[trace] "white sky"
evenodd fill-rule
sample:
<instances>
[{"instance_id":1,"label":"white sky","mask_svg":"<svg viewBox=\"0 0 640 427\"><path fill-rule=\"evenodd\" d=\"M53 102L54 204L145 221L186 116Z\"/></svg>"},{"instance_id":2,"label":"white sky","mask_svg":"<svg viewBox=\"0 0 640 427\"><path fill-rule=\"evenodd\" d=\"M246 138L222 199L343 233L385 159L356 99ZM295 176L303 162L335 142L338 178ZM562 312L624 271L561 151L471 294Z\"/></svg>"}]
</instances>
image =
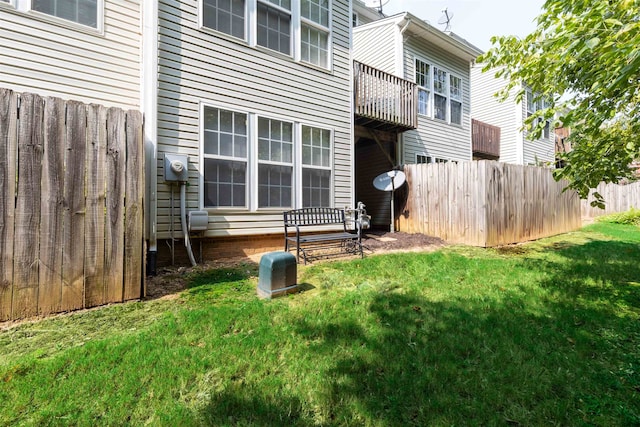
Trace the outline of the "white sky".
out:
<instances>
[{"instance_id":1,"label":"white sky","mask_svg":"<svg viewBox=\"0 0 640 427\"><path fill-rule=\"evenodd\" d=\"M443 15L443 9L448 8L449 16L453 15L450 30L462 37L472 44L485 51L491 47L490 38L495 35L513 35L524 37L535 29L535 19L540 13L544 0L389 0L387 4L383 6L383 12L388 15L406 11L428 22L435 27L444 30L446 26L437 24Z\"/></svg>"}]
</instances>

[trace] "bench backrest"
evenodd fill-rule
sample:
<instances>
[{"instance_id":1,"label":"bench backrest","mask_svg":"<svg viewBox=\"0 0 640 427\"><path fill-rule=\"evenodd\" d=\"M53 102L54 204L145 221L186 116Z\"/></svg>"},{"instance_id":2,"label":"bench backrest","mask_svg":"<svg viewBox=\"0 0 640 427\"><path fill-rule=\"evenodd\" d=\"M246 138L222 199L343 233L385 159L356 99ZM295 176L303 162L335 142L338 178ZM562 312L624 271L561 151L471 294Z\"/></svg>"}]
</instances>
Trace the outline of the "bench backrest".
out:
<instances>
[{"instance_id":1,"label":"bench backrest","mask_svg":"<svg viewBox=\"0 0 640 427\"><path fill-rule=\"evenodd\" d=\"M335 224L346 224L345 219L345 214L343 209L335 208L313 207L315 208L302 208L283 212L285 227L290 226L311 226Z\"/></svg>"}]
</instances>

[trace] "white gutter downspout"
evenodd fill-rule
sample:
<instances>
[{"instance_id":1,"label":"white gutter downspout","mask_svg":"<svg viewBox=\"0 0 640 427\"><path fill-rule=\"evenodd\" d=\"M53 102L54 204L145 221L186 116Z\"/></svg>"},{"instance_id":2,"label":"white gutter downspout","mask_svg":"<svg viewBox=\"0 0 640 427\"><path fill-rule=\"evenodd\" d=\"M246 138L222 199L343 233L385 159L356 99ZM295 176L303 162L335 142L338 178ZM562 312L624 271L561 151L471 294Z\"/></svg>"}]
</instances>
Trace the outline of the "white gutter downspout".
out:
<instances>
[{"instance_id":1,"label":"white gutter downspout","mask_svg":"<svg viewBox=\"0 0 640 427\"><path fill-rule=\"evenodd\" d=\"M412 21L411 19L407 19L406 23L404 25L400 30L398 34L398 39L396 43L396 68L395 73L397 77L404 78L404 40L403 35Z\"/></svg>"},{"instance_id":2,"label":"white gutter downspout","mask_svg":"<svg viewBox=\"0 0 640 427\"><path fill-rule=\"evenodd\" d=\"M158 79L158 2L154 0L143 0L142 7L142 60L141 93L141 107L144 118L144 130L146 173L146 227L145 232L148 243L147 264L147 275L156 275L157 247L157 115Z\"/></svg>"}]
</instances>

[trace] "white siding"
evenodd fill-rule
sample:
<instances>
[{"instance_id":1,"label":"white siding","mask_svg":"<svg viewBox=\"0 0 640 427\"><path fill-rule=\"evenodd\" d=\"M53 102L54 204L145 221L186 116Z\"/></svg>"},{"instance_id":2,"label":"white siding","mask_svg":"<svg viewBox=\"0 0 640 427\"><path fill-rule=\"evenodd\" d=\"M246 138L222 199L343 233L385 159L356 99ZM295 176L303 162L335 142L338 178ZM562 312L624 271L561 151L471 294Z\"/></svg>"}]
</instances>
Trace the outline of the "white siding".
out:
<instances>
[{"instance_id":1,"label":"white siding","mask_svg":"<svg viewBox=\"0 0 640 427\"><path fill-rule=\"evenodd\" d=\"M353 204L353 182L350 77L351 70L349 46L350 17L348 0L336 0L332 1L333 51L333 69L328 71L304 65L282 55L260 48L249 47L247 43L210 31L200 29L198 25L198 0L165 0L160 2L158 133L159 166L158 171L158 238L169 238L171 186L164 183L161 163L165 153L180 153L189 155L189 182L187 198L187 210L199 208L199 177L202 172L199 157L200 102L236 111L263 114L273 118L310 124L332 129L334 137L334 190L333 203L337 208ZM251 235L283 232L282 210L272 212L241 210L210 210L208 236ZM176 215L174 228L180 230L179 221ZM174 187L176 198L178 189Z\"/></svg>"},{"instance_id":2,"label":"white siding","mask_svg":"<svg viewBox=\"0 0 640 427\"><path fill-rule=\"evenodd\" d=\"M88 29L81 29L60 19L42 17L32 13L19 12L2 2L0 9L0 86L19 92L34 92L44 96L53 96L85 102L125 108L140 108L140 63L141 35L140 20L141 6L139 0L105 0L104 17L104 34Z\"/></svg>"},{"instance_id":3,"label":"white siding","mask_svg":"<svg viewBox=\"0 0 640 427\"><path fill-rule=\"evenodd\" d=\"M504 79L494 77L497 70L492 70L482 73L482 64L477 64L471 69L472 89L472 117L476 119L501 128L500 161L517 164L535 164L539 162L553 162L555 157L554 132L552 125L550 130L549 138L543 138L532 141L527 139L522 130L523 122L527 115L526 102L516 103L514 89L504 102L500 102L494 95L505 86Z\"/></svg>"},{"instance_id":4,"label":"white siding","mask_svg":"<svg viewBox=\"0 0 640 427\"><path fill-rule=\"evenodd\" d=\"M396 70L396 60L395 56L396 46L396 36L399 30L395 22L387 22L382 25L377 23L363 27L359 27L353 31L353 59L360 62L391 74L395 74Z\"/></svg>"},{"instance_id":5,"label":"white siding","mask_svg":"<svg viewBox=\"0 0 640 427\"><path fill-rule=\"evenodd\" d=\"M424 116L418 115L418 129L403 133L403 151L404 163L415 163L416 154L425 154L434 158L457 160L472 160L471 143L470 86L469 62L453 56L440 48L412 38L405 42L404 57L404 78L415 82L415 57L462 78L463 99L462 125L451 124Z\"/></svg>"},{"instance_id":6,"label":"white siding","mask_svg":"<svg viewBox=\"0 0 640 427\"><path fill-rule=\"evenodd\" d=\"M506 101L501 102L494 96L504 85L504 80L495 77L495 69L482 73L482 64L477 64L471 68L471 109L472 117L488 124L500 127L501 131L500 152L500 161L510 163L518 163L518 147L522 141L517 118L517 109L522 108L522 104L516 105L515 96L512 92Z\"/></svg>"}]
</instances>

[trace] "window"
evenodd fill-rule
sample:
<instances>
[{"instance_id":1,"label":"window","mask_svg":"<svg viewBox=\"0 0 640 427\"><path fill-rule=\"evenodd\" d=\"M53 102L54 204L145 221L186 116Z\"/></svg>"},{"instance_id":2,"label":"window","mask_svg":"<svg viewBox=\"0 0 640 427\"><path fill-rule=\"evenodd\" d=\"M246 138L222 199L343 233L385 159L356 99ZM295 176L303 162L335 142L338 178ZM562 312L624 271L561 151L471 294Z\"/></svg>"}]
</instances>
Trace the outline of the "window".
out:
<instances>
[{"instance_id":1,"label":"window","mask_svg":"<svg viewBox=\"0 0 640 427\"><path fill-rule=\"evenodd\" d=\"M269 0L269 2L258 1L257 10L257 44L264 47L289 55L291 51L291 10L290 0Z\"/></svg>"},{"instance_id":2,"label":"window","mask_svg":"<svg viewBox=\"0 0 640 427\"><path fill-rule=\"evenodd\" d=\"M259 208L274 207L288 208L292 207L293 165L293 124L291 123L263 118L258 118L258 186L259 200L258 204Z\"/></svg>"},{"instance_id":3,"label":"window","mask_svg":"<svg viewBox=\"0 0 640 427\"><path fill-rule=\"evenodd\" d=\"M204 205L210 207L246 207L248 151L247 115L205 106L204 111L203 142L204 164Z\"/></svg>"},{"instance_id":4,"label":"window","mask_svg":"<svg viewBox=\"0 0 640 427\"><path fill-rule=\"evenodd\" d=\"M259 46L279 52L300 61L330 69L331 28L330 23L330 0L299 0L299 13L297 8L293 8L298 2L292 4L292 0L202 0L201 23L203 27L218 31L246 41L252 46ZM255 15L253 20L248 18Z\"/></svg>"},{"instance_id":5,"label":"window","mask_svg":"<svg viewBox=\"0 0 640 427\"><path fill-rule=\"evenodd\" d=\"M433 163L433 159L425 154L416 154L416 164L426 164Z\"/></svg>"},{"instance_id":6,"label":"window","mask_svg":"<svg viewBox=\"0 0 640 427\"><path fill-rule=\"evenodd\" d=\"M302 188L303 194L302 198L304 207L315 207L330 206L331 182L331 132L328 130L302 125Z\"/></svg>"},{"instance_id":7,"label":"window","mask_svg":"<svg viewBox=\"0 0 640 427\"><path fill-rule=\"evenodd\" d=\"M99 20L99 11L101 4L101 0L32 0L31 5L32 10L94 28L98 28Z\"/></svg>"},{"instance_id":8,"label":"window","mask_svg":"<svg viewBox=\"0 0 640 427\"><path fill-rule=\"evenodd\" d=\"M447 73L440 69L433 67L434 85L434 118L446 121L448 116Z\"/></svg>"},{"instance_id":9,"label":"window","mask_svg":"<svg viewBox=\"0 0 640 427\"><path fill-rule=\"evenodd\" d=\"M203 0L203 25L221 32L243 39L245 38L245 0Z\"/></svg>"},{"instance_id":10,"label":"window","mask_svg":"<svg viewBox=\"0 0 640 427\"><path fill-rule=\"evenodd\" d=\"M243 113L202 105L202 162L204 170L202 184L202 203L205 208L240 209L277 209L297 207L331 206L332 172L332 134L330 130L290 121L273 119L250 113Z\"/></svg>"},{"instance_id":11,"label":"window","mask_svg":"<svg viewBox=\"0 0 640 427\"><path fill-rule=\"evenodd\" d=\"M456 76L450 75L450 86L449 84L450 92L451 115L450 122L460 125L462 124L462 79Z\"/></svg>"},{"instance_id":12,"label":"window","mask_svg":"<svg viewBox=\"0 0 640 427\"><path fill-rule=\"evenodd\" d=\"M527 110L527 117L531 116L536 110L536 103L534 100L532 92L530 90L526 90L526 94Z\"/></svg>"},{"instance_id":13,"label":"window","mask_svg":"<svg viewBox=\"0 0 640 427\"><path fill-rule=\"evenodd\" d=\"M431 115L430 107L430 96L431 80L430 65L416 58L415 63L415 79L416 83L419 87L418 92L418 114L425 115Z\"/></svg>"},{"instance_id":14,"label":"window","mask_svg":"<svg viewBox=\"0 0 640 427\"><path fill-rule=\"evenodd\" d=\"M352 27L357 27L359 24L359 18L357 13L355 12L353 12L352 15Z\"/></svg>"},{"instance_id":15,"label":"window","mask_svg":"<svg viewBox=\"0 0 640 427\"><path fill-rule=\"evenodd\" d=\"M329 4L328 0L301 0L301 60L316 65L324 67L328 67L329 23Z\"/></svg>"}]
</instances>

